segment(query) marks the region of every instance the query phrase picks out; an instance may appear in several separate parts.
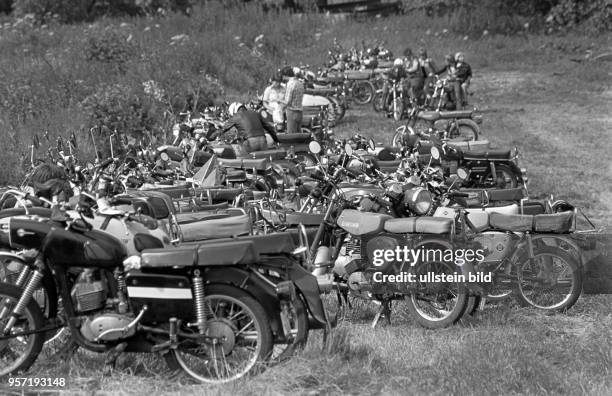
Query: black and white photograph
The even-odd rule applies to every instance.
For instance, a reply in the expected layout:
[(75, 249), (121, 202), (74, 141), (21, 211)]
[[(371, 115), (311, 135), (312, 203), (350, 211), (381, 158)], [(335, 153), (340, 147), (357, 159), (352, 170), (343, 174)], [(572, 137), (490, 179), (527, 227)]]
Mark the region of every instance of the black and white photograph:
[(612, 395), (612, 0), (0, 0), (0, 349), (0, 395), (235, 395), (590, 395)]

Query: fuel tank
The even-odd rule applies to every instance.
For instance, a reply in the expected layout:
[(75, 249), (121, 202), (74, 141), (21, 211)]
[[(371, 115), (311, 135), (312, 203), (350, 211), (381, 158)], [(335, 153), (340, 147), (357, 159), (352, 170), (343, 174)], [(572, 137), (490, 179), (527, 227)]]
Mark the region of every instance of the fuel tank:
[(387, 220), (393, 218), (386, 214), (363, 212), (351, 209), (347, 209), (343, 210), (337, 221), (338, 226), (353, 235), (364, 235), (366, 234), (382, 232), (384, 224)]
[(349, 183), (342, 183), (338, 185), (339, 189), (339, 193), (341, 193), (344, 195), (345, 199), (349, 200), (355, 196), (359, 196), (373, 194), (380, 197), (384, 196), (384, 190), (371, 184)]
[(66, 230), (61, 224), (45, 220), (37, 220), (15, 217), (8, 220), (8, 230), (10, 246), (17, 249), (24, 248), (29, 249), (34, 248), (41, 249), (45, 257), (55, 265), (74, 267), (114, 267), (120, 265), (126, 256), (126, 249), (118, 239), (106, 233), (96, 230), (84, 231)]

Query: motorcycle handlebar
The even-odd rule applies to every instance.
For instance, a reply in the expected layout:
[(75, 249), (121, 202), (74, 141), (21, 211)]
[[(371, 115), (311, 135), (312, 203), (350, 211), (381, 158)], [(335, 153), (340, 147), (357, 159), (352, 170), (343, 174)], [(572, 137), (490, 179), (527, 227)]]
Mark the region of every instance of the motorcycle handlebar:
[(314, 173), (313, 173), (309, 175), (310, 178), (321, 181), (326, 181), (325, 177), (322, 176), (318, 174)]
[(469, 198), (469, 194), (467, 193), (456, 191), (453, 191), (449, 192), (449, 195), (455, 197)]

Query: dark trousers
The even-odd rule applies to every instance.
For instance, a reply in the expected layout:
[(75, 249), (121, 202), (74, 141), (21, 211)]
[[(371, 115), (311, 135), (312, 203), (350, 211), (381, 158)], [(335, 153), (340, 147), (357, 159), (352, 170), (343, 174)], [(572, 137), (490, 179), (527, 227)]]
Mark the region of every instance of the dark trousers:
[(301, 130), (302, 119), (303, 113), (302, 111), (291, 110), (287, 109), (286, 111), (287, 129), (287, 133), (299, 133)]

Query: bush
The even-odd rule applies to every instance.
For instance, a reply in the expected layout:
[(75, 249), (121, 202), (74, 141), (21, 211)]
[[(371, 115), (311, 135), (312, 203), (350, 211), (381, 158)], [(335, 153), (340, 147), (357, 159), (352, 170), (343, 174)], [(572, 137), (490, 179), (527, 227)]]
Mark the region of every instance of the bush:
[(582, 24), (586, 30), (592, 33), (597, 33), (607, 31), (612, 31), (612, 2), (604, 0), (578, 1), (580, 0), (560, 0), (550, 11), (546, 20), (551, 29), (570, 28)]
[(87, 61), (97, 61), (112, 64), (121, 69), (129, 59), (133, 57), (136, 52), (136, 48), (132, 40), (132, 36), (126, 33), (119, 31), (112, 27), (98, 31), (94, 31), (86, 40), (83, 52)]
[(90, 21), (101, 16), (139, 16), (156, 13), (160, 11), (175, 11), (188, 12), (192, 5), (192, 0), (15, 0), (13, 5), (15, 16), (22, 16), (28, 14), (33, 14), (38, 21), (45, 22), (51, 15), (57, 15), (61, 21), (70, 23), (84, 21)]

